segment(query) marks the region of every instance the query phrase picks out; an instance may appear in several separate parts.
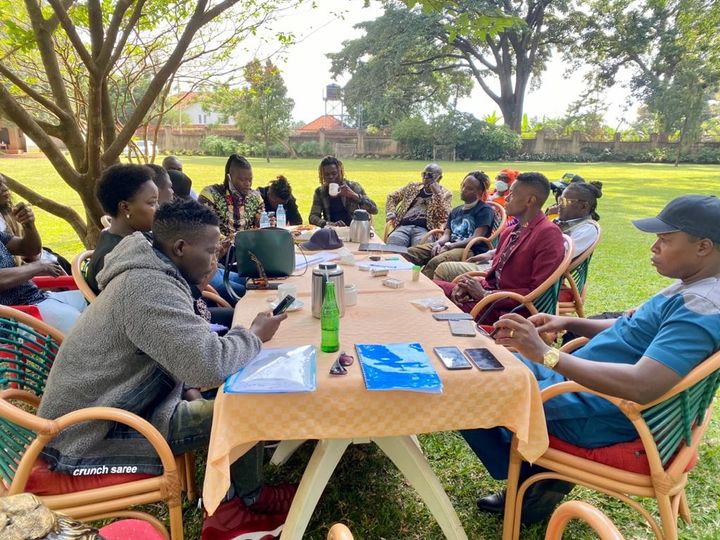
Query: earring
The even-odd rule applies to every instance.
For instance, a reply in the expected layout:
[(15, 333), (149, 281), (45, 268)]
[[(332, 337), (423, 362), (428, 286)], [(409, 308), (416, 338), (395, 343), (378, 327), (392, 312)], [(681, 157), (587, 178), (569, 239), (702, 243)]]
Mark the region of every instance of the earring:
[(130, 214), (126, 214), (126, 219), (130, 219)]

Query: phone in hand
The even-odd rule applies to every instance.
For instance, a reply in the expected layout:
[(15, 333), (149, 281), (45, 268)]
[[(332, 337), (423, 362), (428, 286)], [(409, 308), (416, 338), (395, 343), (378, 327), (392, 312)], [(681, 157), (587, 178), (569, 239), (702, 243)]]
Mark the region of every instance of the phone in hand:
[(500, 363), (490, 350), (483, 348), (471, 348), (464, 350), (465, 355), (469, 358), (478, 369), (482, 371), (494, 371), (505, 370), (504, 366)]
[(291, 295), (286, 295), (280, 302), (273, 310), (272, 315), (275, 316), (279, 315), (285, 312), (295, 300), (295, 297)]
[(470, 314), (466, 313), (433, 313), (432, 315), (435, 320), (439, 321), (462, 320), (473, 320), (473, 318)]
[(463, 355), (458, 347), (450, 346), (445, 347), (434, 347), (434, 352), (448, 370), (455, 370), (470, 369), (473, 367), (464, 355)]

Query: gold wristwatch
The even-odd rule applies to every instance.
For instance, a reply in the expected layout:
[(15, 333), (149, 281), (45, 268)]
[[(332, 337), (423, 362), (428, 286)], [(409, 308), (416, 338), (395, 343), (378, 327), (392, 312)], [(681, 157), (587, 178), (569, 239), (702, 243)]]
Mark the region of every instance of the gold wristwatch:
[(549, 348), (543, 355), (543, 365), (550, 369), (554, 369), (559, 361), (560, 357), (560, 351), (555, 348)]

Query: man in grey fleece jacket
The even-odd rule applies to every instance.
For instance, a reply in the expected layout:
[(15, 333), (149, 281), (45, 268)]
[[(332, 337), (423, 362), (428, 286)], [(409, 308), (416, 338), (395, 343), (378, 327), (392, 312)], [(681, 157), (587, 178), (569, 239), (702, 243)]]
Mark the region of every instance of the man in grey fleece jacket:
[[(268, 313), (260, 313), (249, 328), (233, 327), (223, 338), (211, 332), (206, 321), (195, 313), (189, 282), (198, 284), (211, 268), (220, 236), (216, 215), (193, 201), (179, 201), (160, 207), (155, 216), (153, 246), (140, 232), (127, 237), (106, 257), (104, 268), (97, 277), (103, 293), (90, 305), (63, 343), (50, 372), (38, 414), (46, 418), (55, 418), (84, 407), (107, 406), (128, 410), (151, 422), (167, 440), (176, 454), (208, 444), (212, 418), (212, 401), (201, 400), (189, 402), (182, 400), (183, 384), (201, 387), (219, 386), (231, 374), (239, 370), (260, 351), (262, 342), (270, 339), (285, 316), (274, 317)], [(43, 451), (43, 457), (55, 471), (77, 475), (120, 471), (159, 474), (161, 466), (151, 446), (135, 432), (111, 422), (98, 421), (73, 426), (59, 434)], [(238, 460), (231, 472), (237, 494), (250, 497), (246, 504), (252, 504), (261, 490), (261, 449)]]

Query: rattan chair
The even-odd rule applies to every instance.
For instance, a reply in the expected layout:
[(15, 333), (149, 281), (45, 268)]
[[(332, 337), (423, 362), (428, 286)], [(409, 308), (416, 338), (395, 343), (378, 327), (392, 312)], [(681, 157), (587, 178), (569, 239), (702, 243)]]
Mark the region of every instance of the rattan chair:
[(563, 283), (561, 287), (561, 297), (565, 291), (572, 295), (570, 300), (562, 300), (559, 302), (558, 311), (560, 315), (569, 315), (576, 314), (580, 317), (585, 317), (584, 307), (584, 303), (587, 293), (587, 281), (590, 262), (595, 250), (599, 243), (601, 238), (601, 230), (598, 225), (598, 236), (593, 244), (586, 250), (572, 261), (568, 269), (563, 276)]
[[(531, 314), (542, 313), (557, 314), (560, 286), (564, 275), (570, 264), (573, 250), (573, 242), (569, 236), (563, 235), (565, 247), (565, 255), (554, 272), (532, 291), (525, 296), (509, 291), (499, 291), (488, 294), (474, 306), (471, 312), (472, 317), (477, 320), (480, 325), (500, 302), (509, 299), (515, 301), (518, 305), (522, 304)], [(478, 277), (485, 277), (487, 273), (473, 271), (454, 278), (455, 283), (463, 276)]]
[(338, 524), (333, 525), (329, 531), (327, 536), (327, 540), (355, 540), (351, 532), (348, 527), (341, 523), (336, 523)]
[(85, 268), (95, 250), (87, 250), (75, 256), (72, 261), (71, 266), (72, 276), (78, 288), (82, 293), (88, 303), (92, 303), (96, 298), (97, 296), (87, 283), (85, 275)]
[[(507, 220), (507, 216), (504, 207), (494, 202), (489, 201), (484, 204), (491, 206), (494, 212), (494, 218), (489, 237), (475, 237), (471, 239), (465, 247), (463, 252), (462, 261), (466, 261), (472, 254), (472, 247), (478, 243), (484, 243), (488, 246), (488, 250), (495, 249), (499, 235), (504, 228)], [(444, 233), (444, 229), (432, 229), (422, 238), (421, 245), (437, 239)]]
[(42, 502), (52, 509), (78, 519), (89, 521), (106, 517), (133, 516), (128, 507), (164, 501), (168, 506), (172, 540), (183, 540), (181, 493), (186, 488), (189, 499), (194, 497), (194, 478), (187, 474), (194, 474), (190, 455), (174, 456), (162, 435), (147, 421), (125, 410), (106, 407), (94, 407), (75, 411), (53, 420), (41, 418), (28, 411), (39, 405), (51, 367), (63, 338), (62, 334), (50, 326), (30, 316), (8, 307), (0, 306), (0, 446), (4, 450), (0, 455), (0, 473), (6, 492), (0, 495), (11, 495), (24, 492), (30, 473), (43, 448), (61, 431), (73, 425), (90, 420), (112, 421), (132, 427), (148, 440), (160, 458), (164, 471), (162, 475), (111, 486), (58, 495), (41, 496)]
[(596, 534), (599, 540), (623, 540), (623, 536), (610, 519), (602, 512), (593, 506), (583, 501), (574, 500), (566, 502), (559, 506), (553, 513), (546, 529), (545, 540), (561, 540), (566, 527), (571, 520), (577, 519), (586, 523)]
[[(716, 352), (694, 369), (676, 385), (662, 396), (650, 403), (642, 405), (634, 402), (598, 393), (571, 381), (553, 385), (543, 390), (541, 396), (544, 402), (563, 393), (585, 392), (599, 396), (616, 405), (635, 427), (648, 460), (650, 475), (630, 472), (551, 448), (533, 463), (548, 470), (533, 476), (518, 487), (519, 471), (523, 459), (517, 451), (517, 440), (514, 435), (511, 450), (505, 512), (505, 527), (511, 527), (512, 534), (503, 537), (519, 538), (520, 516), (525, 491), (536, 481), (553, 478), (585, 486), (614, 497), (631, 506), (646, 519), (658, 539), (676, 540), (678, 536), (677, 521), (679, 515), (685, 522), (690, 523), (689, 508), (685, 490), (688, 480), (688, 468), (694, 459), (712, 416), (712, 401), (720, 385), (720, 352)], [(656, 499), (660, 516), (660, 522), (642, 505), (631, 497), (648, 497)], [(562, 350), (568, 353), (588, 341), (584, 337), (568, 343)]]

